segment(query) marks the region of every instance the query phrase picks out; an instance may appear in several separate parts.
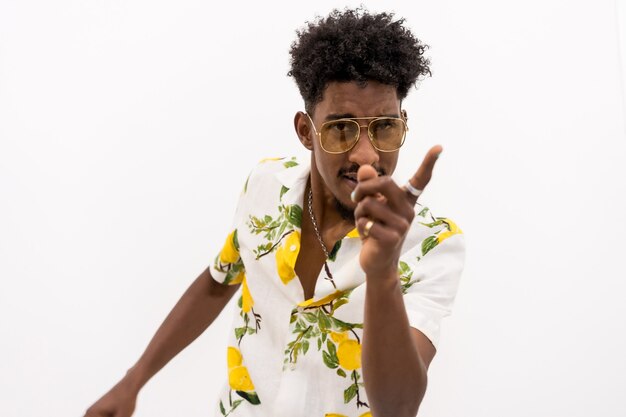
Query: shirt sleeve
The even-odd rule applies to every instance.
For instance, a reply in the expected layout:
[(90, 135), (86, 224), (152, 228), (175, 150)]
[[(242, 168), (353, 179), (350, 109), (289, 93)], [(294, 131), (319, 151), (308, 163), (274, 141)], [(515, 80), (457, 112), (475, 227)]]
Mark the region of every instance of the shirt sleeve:
[(436, 348), (438, 344), (442, 319), (450, 314), (457, 291), (464, 264), (465, 254), (465, 241), (464, 236), (458, 227), (450, 219), (439, 219), (440, 224), (435, 229), (441, 228), (419, 242), (402, 255), (400, 262), (399, 273), (404, 295), (404, 301), (410, 325), (425, 334)]
[(211, 275), (214, 280), (222, 284), (231, 285), (240, 284), (245, 276), (245, 267), (240, 254), (240, 247), (238, 237), (238, 228), (241, 223), (241, 217), (246, 210), (247, 193), (250, 180), (252, 173), (250, 173), (245, 183), (242, 191), (240, 195), (235, 214), (230, 230), (225, 240), (221, 249), (215, 257), (213, 261), (209, 266)]

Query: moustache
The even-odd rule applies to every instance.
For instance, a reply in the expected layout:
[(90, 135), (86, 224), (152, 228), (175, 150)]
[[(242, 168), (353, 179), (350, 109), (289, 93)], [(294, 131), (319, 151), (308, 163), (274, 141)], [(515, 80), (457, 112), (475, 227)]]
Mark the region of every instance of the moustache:
[[(357, 172), (361, 165), (354, 163), (346, 167), (341, 168), (338, 172), (337, 176), (342, 177), (347, 176), (356, 178)], [(377, 172), (379, 176), (386, 175), (386, 170), (381, 167), (376, 165), (372, 165)]]

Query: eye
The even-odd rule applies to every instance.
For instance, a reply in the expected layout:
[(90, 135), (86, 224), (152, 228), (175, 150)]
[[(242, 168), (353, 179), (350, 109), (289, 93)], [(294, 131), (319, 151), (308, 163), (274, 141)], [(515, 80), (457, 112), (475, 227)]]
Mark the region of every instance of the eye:
[(333, 123), (331, 128), (333, 129), (341, 132), (346, 130), (349, 128), (348, 123), (350, 122), (341, 121), (337, 121)]
[(395, 128), (396, 124), (392, 119), (378, 119), (380, 120), (376, 120), (373, 127), (376, 131), (380, 131)]

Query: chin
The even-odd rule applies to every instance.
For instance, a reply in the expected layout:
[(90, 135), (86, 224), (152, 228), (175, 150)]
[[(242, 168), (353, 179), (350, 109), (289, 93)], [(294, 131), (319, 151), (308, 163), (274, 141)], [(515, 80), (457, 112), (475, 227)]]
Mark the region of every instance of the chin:
[(335, 208), (344, 220), (348, 220), (353, 222), (355, 221), (354, 212), (356, 205), (350, 199), (349, 204), (341, 201), (335, 197), (334, 200)]

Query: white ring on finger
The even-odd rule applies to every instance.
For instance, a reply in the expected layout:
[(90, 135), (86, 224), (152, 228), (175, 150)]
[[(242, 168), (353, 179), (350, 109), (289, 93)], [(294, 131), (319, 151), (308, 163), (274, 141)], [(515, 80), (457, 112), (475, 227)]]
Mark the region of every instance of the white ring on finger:
[(416, 197), (418, 197), (422, 194), (423, 190), (420, 190), (411, 185), (410, 181), (406, 181), (408, 182), (405, 184), (406, 191), (407, 191), (411, 194)]

